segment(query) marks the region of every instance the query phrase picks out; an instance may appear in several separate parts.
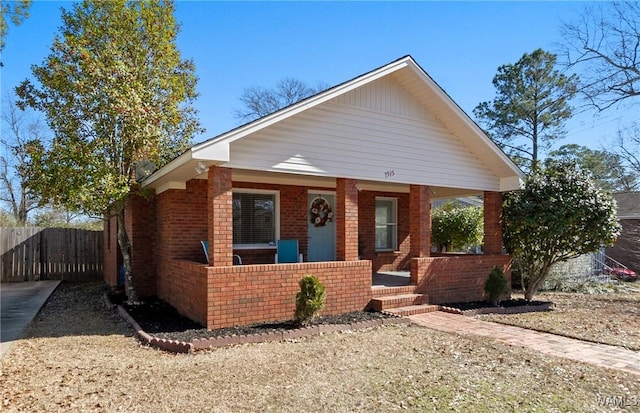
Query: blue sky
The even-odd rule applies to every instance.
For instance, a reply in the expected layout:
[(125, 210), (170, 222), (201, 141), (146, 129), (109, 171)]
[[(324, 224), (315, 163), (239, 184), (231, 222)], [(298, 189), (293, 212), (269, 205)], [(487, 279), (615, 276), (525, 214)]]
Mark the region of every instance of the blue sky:
[[(177, 41), (183, 57), (194, 59), (199, 80), (197, 105), (206, 134), (196, 137), (196, 142), (212, 137), (238, 126), (232, 110), (242, 107), (239, 98), (245, 88), (253, 86), (273, 87), (283, 77), (294, 77), (313, 85), (321, 82), (333, 86), (404, 56), (410, 54), (451, 97), (470, 115), (476, 104), (494, 98), (495, 91), (491, 82), (499, 65), (516, 62), (522, 55), (538, 48), (556, 52), (561, 41), (560, 27), (562, 22), (575, 20), (585, 5), (580, 2), (250, 2), (176, 1), (176, 16), (182, 28)], [(31, 5), (31, 17), (20, 26), (10, 28), (2, 58), (2, 97), (22, 80), (31, 75), (29, 66), (43, 62), (60, 24), (60, 7), (71, 9), (72, 2), (35, 1)], [(638, 118), (636, 109), (610, 110), (601, 114), (582, 110), (567, 125), (568, 136), (561, 144), (576, 143), (599, 149), (607, 138), (613, 138), (618, 128)]]

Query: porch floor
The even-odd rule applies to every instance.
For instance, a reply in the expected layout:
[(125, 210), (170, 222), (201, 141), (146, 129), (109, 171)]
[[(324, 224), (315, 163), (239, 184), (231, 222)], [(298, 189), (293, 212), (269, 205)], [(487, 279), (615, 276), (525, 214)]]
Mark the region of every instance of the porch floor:
[(389, 287), (406, 286), (411, 285), (410, 276), (410, 271), (382, 271), (380, 272), (373, 273), (372, 278), (372, 287)]

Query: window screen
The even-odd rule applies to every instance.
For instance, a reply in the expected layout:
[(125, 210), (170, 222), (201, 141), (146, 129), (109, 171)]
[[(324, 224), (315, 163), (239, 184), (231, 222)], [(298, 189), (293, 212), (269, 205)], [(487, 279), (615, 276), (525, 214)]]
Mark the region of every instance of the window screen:
[(275, 194), (249, 193), (237, 193), (233, 192), (233, 243), (237, 245), (266, 244), (275, 242)]
[(395, 250), (397, 247), (397, 215), (396, 211), (397, 199), (380, 199), (376, 199), (376, 208), (375, 223), (376, 227), (375, 236), (376, 249), (383, 250)]

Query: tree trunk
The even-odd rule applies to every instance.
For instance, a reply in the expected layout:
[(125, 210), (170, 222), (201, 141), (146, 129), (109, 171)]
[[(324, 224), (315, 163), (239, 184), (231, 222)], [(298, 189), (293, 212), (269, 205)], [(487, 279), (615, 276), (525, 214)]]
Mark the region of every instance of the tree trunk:
[(123, 258), (123, 264), (125, 272), (126, 288), (127, 301), (131, 303), (139, 302), (135, 288), (134, 279), (132, 271), (131, 258), (131, 246), (128, 235), (126, 231), (125, 220), (125, 213), (124, 200), (121, 205), (118, 205), (117, 218), (118, 228), (117, 232), (118, 242)]
[(545, 263), (541, 269), (538, 276), (535, 280), (531, 280), (525, 292), (525, 297), (524, 297), (527, 301), (531, 301), (531, 300), (544, 281), (547, 277), (549, 273), (550, 268), (553, 263)]

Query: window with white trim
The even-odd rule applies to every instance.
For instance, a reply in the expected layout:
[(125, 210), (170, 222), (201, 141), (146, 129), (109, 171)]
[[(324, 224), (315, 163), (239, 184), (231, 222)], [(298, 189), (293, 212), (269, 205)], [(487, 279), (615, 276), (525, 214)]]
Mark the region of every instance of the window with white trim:
[(376, 250), (385, 251), (397, 250), (397, 199), (393, 198), (376, 198), (375, 221), (375, 244)]
[(233, 240), (234, 248), (241, 247), (265, 247), (274, 245), (278, 235), (277, 209), (278, 193), (274, 191), (233, 190)]

